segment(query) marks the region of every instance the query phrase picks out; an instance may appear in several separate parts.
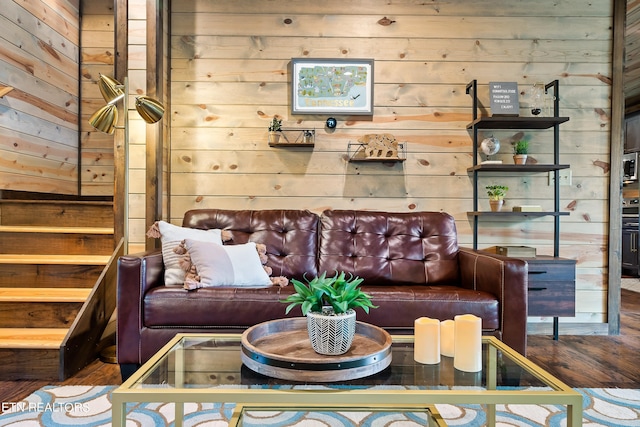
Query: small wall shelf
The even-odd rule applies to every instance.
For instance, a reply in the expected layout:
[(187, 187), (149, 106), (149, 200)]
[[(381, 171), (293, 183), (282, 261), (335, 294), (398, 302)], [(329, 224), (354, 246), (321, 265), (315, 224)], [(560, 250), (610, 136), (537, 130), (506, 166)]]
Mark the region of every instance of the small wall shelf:
[(398, 157), (366, 157), (364, 149), (366, 144), (360, 143), (356, 143), (348, 142), (348, 152), (349, 162), (368, 162), (379, 163), (383, 162), (390, 163), (404, 162), (406, 159), (406, 145), (403, 143), (398, 143)]
[(507, 164), (478, 164), (471, 167), (467, 168), (467, 172), (481, 171), (490, 172), (547, 172), (570, 168), (570, 164), (527, 164), (523, 165)]
[(315, 129), (282, 129), (280, 132), (281, 137), (278, 143), (269, 142), (269, 146), (274, 147), (314, 147), (315, 143)]

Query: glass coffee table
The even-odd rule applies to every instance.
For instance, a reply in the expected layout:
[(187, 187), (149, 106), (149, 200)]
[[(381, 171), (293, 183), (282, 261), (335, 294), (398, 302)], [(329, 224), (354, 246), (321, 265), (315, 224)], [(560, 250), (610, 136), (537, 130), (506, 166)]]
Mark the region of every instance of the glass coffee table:
[(125, 382), (112, 393), (113, 426), (126, 426), (126, 404), (145, 402), (175, 402), (175, 426), (182, 426), (185, 403), (219, 402), (237, 404), (229, 425), (241, 425), (244, 411), (278, 410), (287, 411), (308, 410), (345, 411), (426, 412), (428, 426), (446, 426), (434, 405), (439, 404), (483, 404), (487, 413), (487, 425), (496, 426), (496, 404), (548, 404), (566, 406), (568, 427), (582, 426), (582, 395), (493, 337), (483, 337), (483, 370), (473, 374), (453, 368), (453, 358), (445, 357), (436, 365), (419, 364), (413, 360), (413, 335), (392, 335), (392, 360), (387, 368), (368, 377), (334, 382), (309, 383), (278, 379), (255, 373), (241, 362), (241, 334), (178, 334)]

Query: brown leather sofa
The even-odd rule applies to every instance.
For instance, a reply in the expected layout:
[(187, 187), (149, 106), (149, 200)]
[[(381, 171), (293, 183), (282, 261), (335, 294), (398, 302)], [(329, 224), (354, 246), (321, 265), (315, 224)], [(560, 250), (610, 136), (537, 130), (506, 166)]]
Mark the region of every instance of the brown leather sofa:
[[(239, 244), (251, 241), (267, 245), (268, 264), (273, 270), (273, 275), (301, 279), (325, 272), (346, 271), (363, 278), (363, 288), (379, 307), (367, 314), (358, 309), (357, 320), (377, 325), (393, 333), (411, 333), (415, 319), (424, 316), (446, 320), (458, 314), (469, 313), (482, 317), (483, 333), (494, 335), (524, 355), (526, 351), (527, 286), (527, 262), (459, 247), (455, 223), (449, 214), (438, 212), (399, 213), (343, 210), (326, 210), (320, 215), (305, 210), (226, 210), (209, 209), (187, 211), (182, 226), (203, 229), (227, 229), (233, 237), (229, 244)], [(178, 332), (239, 332), (257, 323), (284, 317), (285, 305), (279, 301), (294, 291), (293, 287), (239, 288), (204, 288), (188, 291), (180, 287), (164, 286), (162, 253), (157, 251), (121, 256), (118, 263), (117, 308), (117, 358), (125, 378), (147, 360)], [(299, 308), (288, 315), (300, 316)]]

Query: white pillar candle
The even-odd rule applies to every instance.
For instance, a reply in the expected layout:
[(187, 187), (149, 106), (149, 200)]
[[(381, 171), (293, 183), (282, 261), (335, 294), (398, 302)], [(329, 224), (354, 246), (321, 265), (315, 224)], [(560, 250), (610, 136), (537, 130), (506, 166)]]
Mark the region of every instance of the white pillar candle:
[(442, 355), (449, 357), (454, 357), (454, 320), (449, 319), (441, 322), (440, 325), (440, 350)]
[(454, 368), (467, 372), (479, 372), (482, 368), (482, 346), (481, 342), (482, 326), (482, 322), (480, 318), (471, 314), (459, 315), (454, 317)]
[(440, 362), (440, 324), (439, 320), (426, 317), (422, 317), (415, 320), (414, 325), (415, 332), (414, 337), (414, 361), (425, 364), (436, 364)]

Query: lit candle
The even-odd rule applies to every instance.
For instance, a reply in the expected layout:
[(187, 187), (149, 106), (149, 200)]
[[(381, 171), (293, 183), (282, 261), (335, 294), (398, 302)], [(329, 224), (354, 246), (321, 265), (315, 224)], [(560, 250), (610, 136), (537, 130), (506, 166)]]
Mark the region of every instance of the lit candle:
[(440, 348), (442, 356), (453, 357), (454, 355), (454, 320), (449, 319), (441, 322), (440, 325)]
[(422, 317), (415, 320), (414, 325), (415, 330), (414, 347), (414, 361), (425, 364), (436, 364), (440, 362), (440, 324), (439, 320), (426, 317)]
[(482, 346), (481, 342), (482, 326), (482, 322), (480, 318), (471, 314), (454, 316), (454, 368), (467, 372), (479, 372), (482, 368)]

